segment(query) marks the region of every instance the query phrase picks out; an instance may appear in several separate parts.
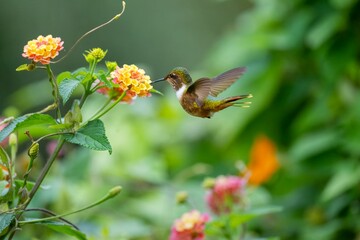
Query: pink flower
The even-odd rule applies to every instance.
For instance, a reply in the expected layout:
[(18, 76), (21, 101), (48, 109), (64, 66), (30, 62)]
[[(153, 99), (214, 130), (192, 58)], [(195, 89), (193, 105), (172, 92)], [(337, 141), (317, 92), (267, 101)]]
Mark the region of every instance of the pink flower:
[(175, 222), (173, 226), (172, 225), (171, 234), (169, 240), (204, 240), (205, 238), (204, 229), (205, 231), (205, 223), (209, 221), (209, 216), (206, 214), (202, 214), (198, 211), (197, 210), (193, 210), (191, 211), (183, 214), (180, 219), (175, 220)]
[(234, 176), (220, 176), (215, 179), (215, 183), (213, 187), (206, 196), (206, 200), (209, 207), (215, 214), (227, 213), (231, 211), (234, 205), (241, 203), (243, 196), (244, 188), (246, 184), (247, 179)]
[(22, 56), (31, 60), (35, 62), (39, 62), (43, 64), (49, 64), (51, 60), (52, 59), (56, 57), (63, 48), (63, 42), (60, 37), (53, 38), (52, 35), (48, 35), (45, 37), (41, 35), (36, 38), (28, 42), (24, 47)]
[[(2, 141), (0, 142), (0, 146), (4, 147), (7, 146), (8, 142), (8, 137), (6, 138)], [(0, 127), (0, 131), (4, 129), (8, 124), (1, 124)], [(5, 119), (0, 117), (0, 122), (4, 120)]]

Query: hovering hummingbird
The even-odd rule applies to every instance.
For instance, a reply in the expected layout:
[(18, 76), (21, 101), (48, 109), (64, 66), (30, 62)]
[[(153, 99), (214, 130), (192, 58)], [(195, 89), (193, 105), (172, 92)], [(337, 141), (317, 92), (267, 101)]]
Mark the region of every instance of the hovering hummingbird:
[(171, 84), (181, 105), (185, 111), (194, 116), (205, 118), (210, 118), (214, 113), (231, 106), (248, 107), (251, 102), (237, 102), (240, 100), (253, 97), (251, 94), (241, 95), (218, 100), (213, 99), (231, 85), (244, 73), (245, 69), (244, 67), (235, 68), (225, 72), (213, 78), (201, 78), (194, 82), (193, 82), (188, 70), (182, 67), (177, 67), (172, 70), (163, 78), (153, 81), (153, 83), (165, 80)]

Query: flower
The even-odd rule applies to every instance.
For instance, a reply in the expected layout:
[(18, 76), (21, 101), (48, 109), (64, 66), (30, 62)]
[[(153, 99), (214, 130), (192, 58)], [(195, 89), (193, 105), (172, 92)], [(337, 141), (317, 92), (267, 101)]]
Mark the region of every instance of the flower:
[(53, 38), (52, 35), (48, 35), (45, 37), (41, 35), (35, 39), (28, 41), (27, 45), (24, 46), (24, 48), (22, 56), (31, 60), (35, 62), (39, 62), (43, 64), (49, 64), (51, 59), (54, 59), (59, 53), (63, 48), (63, 42), (60, 37)]
[(126, 102), (130, 102), (138, 96), (141, 97), (146, 97), (150, 96), (150, 91), (153, 87), (152, 88), (150, 77), (147, 75), (145, 75), (145, 71), (133, 64), (131, 65), (124, 64), (122, 68), (116, 66), (115, 70), (110, 73), (111, 79), (114, 84), (114, 88), (109, 88), (105, 86), (102, 82), (98, 83), (102, 87), (96, 91), (102, 94), (108, 95), (115, 100), (119, 98), (125, 91), (125, 95), (121, 101)]
[(268, 180), (276, 171), (279, 167), (279, 163), (276, 156), (276, 147), (274, 143), (270, 139), (265, 136), (260, 136), (256, 138), (255, 142), (252, 147), (250, 155), (250, 161), (247, 168), (250, 173), (249, 184), (257, 186)]
[[(0, 146), (4, 147), (7, 146), (8, 142), (8, 137), (6, 138), (2, 141), (0, 141)], [(6, 123), (4, 124), (0, 124), (0, 131), (2, 131), (8, 124)], [(0, 117), (0, 122), (2, 122), (5, 118)]]
[(204, 233), (205, 227), (205, 223), (209, 221), (209, 216), (206, 214), (202, 214), (198, 211), (197, 210), (193, 210), (191, 211), (183, 214), (180, 219), (175, 220), (175, 222), (172, 227), (171, 234), (169, 240), (201, 240), (205, 239), (205, 235)]
[(8, 193), (10, 188), (10, 184), (9, 180), (10, 178), (9, 171), (6, 166), (4, 166), (0, 161), (0, 197), (4, 196)]
[(215, 179), (214, 187), (208, 192), (206, 197), (206, 201), (210, 209), (216, 214), (226, 213), (230, 212), (235, 204), (239, 204), (243, 198), (244, 191), (247, 180), (246, 178), (242, 178), (237, 176), (220, 176)]

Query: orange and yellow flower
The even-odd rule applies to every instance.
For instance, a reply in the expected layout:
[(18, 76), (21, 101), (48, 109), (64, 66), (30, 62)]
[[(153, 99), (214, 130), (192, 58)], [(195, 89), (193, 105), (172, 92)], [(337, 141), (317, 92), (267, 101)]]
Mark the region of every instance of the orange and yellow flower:
[(279, 163), (276, 154), (276, 146), (268, 137), (264, 136), (260, 136), (256, 138), (255, 142), (252, 147), (250, 155), (250, 161), (247, 168), (250, 173), (250, 177), (248, 183), (252, 185), (259, 185), (271, 178), (272, 175), (276, 172), (279, 167)]
[(150, 77), (146, 75), (144, 70), (140, 68), (133, 64), (131, 65), (124, 64), (121, 69), (118, 65), (110, 74), (112, 82), (115, 84), (115, 87), (111, 88), (104, 86), (97, 91), (103, 94), (108, 95), (115, 100), (122, 96), (124, 92), (126, 93), (122, 100), (124, 102), (130, 102), (138, 96), (141, 97), (146, 97), (150, 96), (150, 91), (153, 87), (152, 88)]
[(28, 41), (27, 45), (24, 46), (24, 48), (22, 56), (31, 60), (35, 62), (39, 62), (45, 65), (50, 63), (51, 59), (54, 59), (59, 53), (63, 48), (63, 41), (61, 41), (61, 38), (57, 37), (54, 38), (52, 35), (48, 35), (45, 37), (41, 35), (35, 39)]
[(180, 219), (177, 219), (174, 224), (172, 228), (171, 234), (169, 239), (172, 240), (201, 240), (205, 239), (205, 235), (204, 232), (205, 228), (205, 224), (209, 221), (209, 216), (206, 214), (202, 214), (198, 211), (197, 210), (193, 210), (191, 211), (183, 214)]

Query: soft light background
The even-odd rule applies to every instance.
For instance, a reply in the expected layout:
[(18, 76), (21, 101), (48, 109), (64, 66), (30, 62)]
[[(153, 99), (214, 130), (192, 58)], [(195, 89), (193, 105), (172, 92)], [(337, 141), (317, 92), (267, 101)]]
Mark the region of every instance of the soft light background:
[[(249, 233), (255, 237), (267, 237), (278, 236), (282, 239), (359, 239), (360, 124), (359, 92), (360, 84), (360, 2), (355, 0), (282, 1), (278, 0), (231, 1), (191, 0), (127, 1), (127, 10), (121, 19), (85, 38), (66, 59), (53, 67), (55, 72), (77, 69), (85, 64), (82, 54), (85, 50), (95, 47), (108, 48), (107, 60), (116, 60), (119, 64), (132, 63), (140, 65), (155, 79), (163, 76), (174, 66), (188, 67), (194, 77), (214, 76), (233, 67), (247, 66), (247, 73), (235, 85), (220, 96), (250, 93), (254, 95), (250, 109), (229, 109), (217, 114), (210, 120), (191, 117), (182, 110), (171, 88), (164, 83), (157, 86), (165, 95), (139, 99), (132, 105), (120, 105), (104, 118), (108, 136), (114, 150), (111, 156), (104, 152), (95, 152), (68, 146), (68, 155), (54, 166), (46, 182), (47, 186), (37, 198), (33, 206), (45, 206), (57, 212), (64, 212), (87, 204), (101, 197), (114, 185), (122, 185), (125, 189), (117, 198), (99, 207), (69, 218), (77, 224), (93, 239), (167, 239), (171, 222), (187, 209), (175, 205), (175, 193), (179, 190), (187, 190), (196, 206), (205, 212), (201, 182), (207, 176), (237, 174), (236, 161), (249, 162), (251, 148), (257, 136), (266, 135), (276, 146), (281, 167), (271, 180), (248, 192), (251, 205), (283, 205), (284, 211), (254, 221), (249, 227)], [(65, 51), (85, 32), (114, 16), (120, 10), (121, 2), (112, 0), (90, 1), (1, 0), (0, 71), (2, 75), (0, 91), (0, 112), (4, 115), (27, 112), (39, 108), (51, 100), (49, 85), (42, 72), (15, 72), (15, 68), (26, 61), (21, 56), (23, 45), (40, 34), (58, 36), (65, 40)], [(28, 227), (17, 238), (26, 240), (31, 233), (38, 239), (59, 239), (63, 237), (39, 227)], [(88, 116), (104, 99), (102, 95), (88, 102), (83, 115)], [(42, 160), (47, 158), (44, 150)]]

